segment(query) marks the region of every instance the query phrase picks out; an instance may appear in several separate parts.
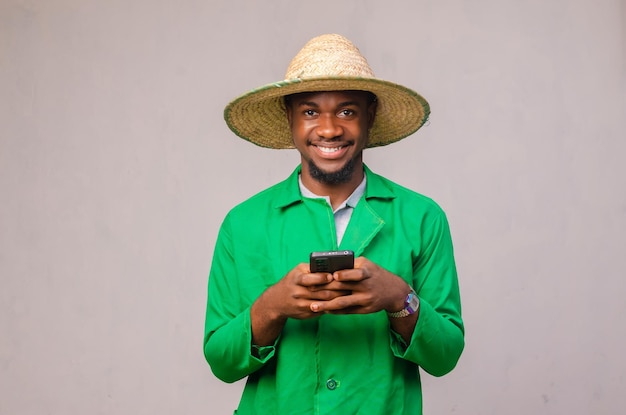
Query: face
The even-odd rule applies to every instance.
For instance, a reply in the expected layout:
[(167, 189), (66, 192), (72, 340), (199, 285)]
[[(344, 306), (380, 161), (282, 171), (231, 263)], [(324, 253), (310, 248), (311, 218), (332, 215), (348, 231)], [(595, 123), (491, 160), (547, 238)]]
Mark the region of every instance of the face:
[(376, 103), (371, 94), (361, 91), (333, 91), (296, 94), (289, 97), (287, 101), (287, 114), (294, 144), (300, 153), (302, 161), (302, 174), (320, 183), (329, 185), (345, 183), (353, 179), (354, 171), (362, 172), (362, 152), (368, 141), (369, 130), (374, 122)]

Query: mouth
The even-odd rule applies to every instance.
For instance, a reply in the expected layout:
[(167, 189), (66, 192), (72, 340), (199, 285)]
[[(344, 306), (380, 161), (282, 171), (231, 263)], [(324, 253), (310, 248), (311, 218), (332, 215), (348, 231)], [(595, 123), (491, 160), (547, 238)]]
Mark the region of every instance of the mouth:
[(337, 152), (346, 147), (347, 146), (342, 146), (328, 147), (316, 145), (315, 147), (320, 151), (325, 154), (332, 154)]
[(341, 145), (328, 143), (327, 145), (312, 144), (312, 146), (315, 150), (319, 157), (329, 160), (333, 160), (342, 158), (348, 150), (349, 146), (348, 144), (343, 144)]

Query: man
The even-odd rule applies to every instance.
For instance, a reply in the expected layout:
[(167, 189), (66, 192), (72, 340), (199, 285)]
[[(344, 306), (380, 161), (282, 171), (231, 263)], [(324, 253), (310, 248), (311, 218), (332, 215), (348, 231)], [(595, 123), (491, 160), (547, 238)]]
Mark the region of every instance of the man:
[[(236, 99), (225, 108), (225, 121), (237, 135), (258, 145), (273, 148), (297, 148), (302, 161), (290, 177), (230, 210), (219, 231), (210, 276), (203, 352), (215, 375), (228, 383), (249, 377), (236, 414), (421, 414), (422, 402), (419, 368), (438, 377), (454, 369), (464, 346), (464, 331), (451, 238), (445, 214), (433, 201), (373, 173), (363, 162), (364, 148), (386, 145), (412, 134), (427, 120), (429, 104), (415, 92), (397, 84), (375, 78), (365, 59), (351, 42), (339, 35), (324, 35), (310, 40), (292, 61), (284, 81), (259, 88)], [(328, 273), (311, 273), (308, 261), (311, 251), (353, 250), (355, 255), (354, 268)]]

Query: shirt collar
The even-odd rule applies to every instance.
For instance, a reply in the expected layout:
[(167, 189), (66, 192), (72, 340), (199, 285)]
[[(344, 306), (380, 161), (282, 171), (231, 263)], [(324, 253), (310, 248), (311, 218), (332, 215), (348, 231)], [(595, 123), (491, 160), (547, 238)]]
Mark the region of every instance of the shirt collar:
[[(364, 193), (366, 185), (367, 179), (366, 181), (367, 176), (365, 174), (361, 182), (349, 197), (334, 210), (335, 212), (346, 207), (354, 208)], [(312, 198), (324, 198), (330, 204), (330, 198), (327, 196), (321, 196), (314, 193), (307, 188), (304, 184), (301, 179), (301, 173), (298, 176), (299, 189), (303, 197)]]
[[(296, 203), (302, 202), (303, 197), (299, 185), (299, 175), (301, 172), (301, 165), (298, 166), (287, 179), (277, 185), (281, 190), (275, 200), (274, 205), (275, 208), (284, 208)], [(366, 182), (363, 196), (367, 199), (375, 198), (382, 199), (391, 199), (395, 198), (395, 194), (382, 177), (374, 173), (364, 164), (364, 170), (366, 177)], [(354, 203), (359, 202), (357, 198)]]

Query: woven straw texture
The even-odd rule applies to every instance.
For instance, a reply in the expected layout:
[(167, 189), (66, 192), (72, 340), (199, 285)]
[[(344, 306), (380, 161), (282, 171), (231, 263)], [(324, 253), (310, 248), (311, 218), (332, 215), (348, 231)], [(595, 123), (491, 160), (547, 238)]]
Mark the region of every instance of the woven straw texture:
[(236, 135), (262, 147), (281, 149), (294, 148), (286, 115), (283, 97), (290, 94), (305, 92), (351, 90), (371, 91), (379, 98), (375, 121), (370, 131), (370, 138), (367, 147), (383, 146), (404, 138), (418, 130), (427, 120), (430, 111), (428, 102), (413, 90), (394, 83), (376, 78), (366, 60), (355, 46), (343, 36), (332, 34), (317, 37), (310, 40), (292, 60), (287, 70), (284, 80), (255, 89), (237, 98), (227, 105), (224, 111), (224, 117), (228, 126)]

